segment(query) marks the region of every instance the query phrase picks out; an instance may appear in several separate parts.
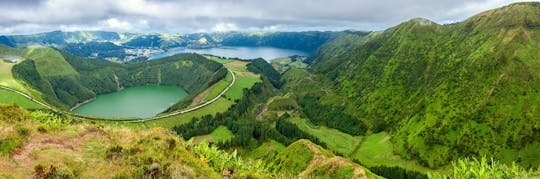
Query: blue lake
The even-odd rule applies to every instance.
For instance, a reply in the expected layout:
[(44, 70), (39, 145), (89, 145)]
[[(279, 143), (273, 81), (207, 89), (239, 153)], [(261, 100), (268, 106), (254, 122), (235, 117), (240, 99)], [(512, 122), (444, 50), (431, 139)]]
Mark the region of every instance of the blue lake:
[(232, 58), (249, 59), (262, 58), (268, 61), (278, 58), (291, 56), (296, 55), (306, 56), (310, 55), (306, 52), (297, 50), (285, 49), (270, 47), (237, 47), (223, 46), (225, 47), (220, 47), (200, 49), (180, 48), (173, 49), (167, 52), (150, 56), (149, 60), (166, 57), (182, 53), (188, 53), (209, 54), (217, 56), (227, 57)]

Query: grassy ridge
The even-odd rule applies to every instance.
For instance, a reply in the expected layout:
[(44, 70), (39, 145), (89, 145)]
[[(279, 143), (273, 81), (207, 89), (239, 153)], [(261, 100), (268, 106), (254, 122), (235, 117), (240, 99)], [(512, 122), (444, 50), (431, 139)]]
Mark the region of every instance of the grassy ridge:
[(186, 142), (166, 130), (157, 128), (143, 130), (102, 126), (97, 124), (83, 123), (76, 123), (68, 118), (40, 111), (29, 113), (17, 107), (0, 105), (0, 125), (11, 130), (6, 130), (0, 134), (0, 150), (3, 155), (0, 159), (0, 178), (27, 178), (31, 177), (54, 178), (114, 178), (118, 177), (133, 178), (172, 178), (180, 176), (211, 178), (216, 178), (220, 175), (209, 167), (208, 163), (198, 158), (188, 147)]
[(29, 91), (28, 90), (14, 78), (11, 71), (13, 66), (17, 64), (15, 63), (9, 62), (1, 60), (0, 61), (0, 85), (9, 87), (15, 89), (25, 92)]
[(299, 127), (299, 129), (315, 137), (320, 141), (326, 144), (328, 149), (342, 154), (358, 161), (364, 165), (370, 167), (382, 165), (389, 166), (398, 166), (410, 170), (424, 172), (429, 172), (434, 171), (420, 165), (413, 161), (403, 159), (393, 152), (393, 145), (388, 134), (383, 132), (366, 136), (354, 136), (341, 132), (341, 131), (323, 126), (315, 126), (306, 119), (298, 118), (290, 118), (289, 121), (290, 121)]
[(354, 136), (338, 131), (340, 130), (333, 129), (323, 126), (315, 126), (306, 119), (298, 118), (292, 118), (288, 120), (297, 125), (299, 129), (312, 135), (319, 139), (323, 143), (327, 144), (328, 149), (341, 153), (345, 155), (350, 155), (358, 144), (362, 141), (362, 136)]
[(200, 136), (193, 137), (189, 140), (193, 140), (195, 144), (196, 143), (199, 143), (203, 141), (208, 142), (223, 142), (231, 139), (235, 136), (234, 135), (226, 126), (220, 126), (217, 128), (209, 134)]
[(251, 87), (256, 83), (262, 81), (259, 79), (261, 78), (257, 76), (251, 77), (245, 77), (238, 75), (236, 79), (236, 84), (229, 89), (224, 95), (228, 98), (232, 100), (236, 100), (241, 98), (243, 94), (243, 89), (247, 89)]

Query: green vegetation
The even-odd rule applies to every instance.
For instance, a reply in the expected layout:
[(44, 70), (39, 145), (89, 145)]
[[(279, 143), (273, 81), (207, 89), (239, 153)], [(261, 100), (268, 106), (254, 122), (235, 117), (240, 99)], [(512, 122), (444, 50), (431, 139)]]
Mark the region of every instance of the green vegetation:
[(252, 150), (247, 154), (244, 155), (248, 157), (248, 158), (257, 159), (261, 159), (265, 158), (266, 159), (270, 159), (279, 153), (280, 153), (285, 150), (286, 146), (274, 140), (270, 140), (268, 141), (263, 143), (258, 147)]
[(13, 66), (17, 64), (15, 63), (9, 62), (2, 60), (0, 60), (0, 85), (8, 87), (22, 91), (26, 92), (27, 91), (24, 87), (24, 86), (20, 84), (17, 80), (14, 79), (12, 73), (11, 74), (12, 68)]
[(201, 160), (189, 148), (187, 143), (165, 130), (157, 128), (140, 130), (140, 129), (117, 128), (87, 123), (79, 123), (64, 116), (60, 116), (48, 112), (38, 111), (30, 113), (18, 107), (0, 105), (0, 125), (5, 128), (0, 134), (0, 164), (2, 168), (0, 172), (0, 178), (26, 178), (31, 177), (54, 178), (154, 178), (194, 177), (215, 178), (219, 177), (219, 173), (210, 168), (207, 162)]
[[(313, 145), (309, 143), (307, 144), (303, 144), (309, 141), (299, 141), (294, 143), (287, 147), (287, 149), (277, 155), (275, 159), (274, 158), (276, 165), (275, 170), (286, 173), (294, 174), (298, 174), (307, 168), (310, 162), (313, 158), (314, 152), (311, 151), (308, 145)], [(326, 153), (327, 157), (331, 155), (330, 153)], [(321, 147), (319, 150), (323, 150)]]
[(44, 108), (40, 105), (24, 97), (17, 93), (11, 91), (3, 90), (5, 89), (0, 89), (0, 104), (16, 104), (26, 109), (40, 109)]
[(381, 165), (390, 166), (396, 166), (411, 170), (423, 172), (433, 171), (422, 166), (413, 161), (403, 159), (399, 156), (394, 154), (393, 145), (390, 140), (390, 136), (384, 132), (375, 134), (365, 136), (363, 141), (357, 146), (357, 150), (351, 156), (352, 158), (369, 167), (377, 166)]
[(66, 109), (78, 103), (94, 97), (98, 94), (113, 92), (128, 87), (146, 85), (160, 85), (181, 86), (190, 93), (198, 93), (214, 83), (225, 77), (226, 72), (221, 64), (208, 60), (200, 55), (192, 54), (183, 54), (147, 62), (130, 64), (124, 65), (106, 61), (96, 61), (74, 56), (69, 54), (59, 52), (53, 49), (48, 48), (28, 49), (27, 60), (21, 62), (14, 66), (12, 70), (15, 78), (26, 83), (33, 88), (39, 91), (47, 102), (63, 109)]
[(360, 144), (362, 140), (362, 136), (354, 136), (338, 131), (340, 130), (333, 129), (323, 126), (315, 126), (305, 119), (299, 118), (290, 118), (289, 121), (297, 125), (299, 129), (317, 138), (326, 145), (328, 149), (342, 154), (348, 156), (352, 153), (356, 146)]
[[(207, 101), (212, 99), (219, 95), (231, 82), (231, 81), (226, 80), (222, 80), (211, 86), (213, 87), (208, 88), (208, 91), (205, 98), (204, 97), (204, 101)], [(227, 75), (230, 76), (230, 74)]]
[(283, 151), (277, 155), (272, 163), (274, 163), (273, 170), (293, 176), (297, 176), (303, 178), (360, 178), (364, 177), (369, 178), (380, 178), (361, 166), (341, 157), (336, 156), (321, 147), (314, 144), (307, 140), (298, 140), (298, 141), (290, 145)]
[(335, 100), (345, 103), (331, 103), (331, 106), (344, 106), (343, 112), (364, 123), (374, 132), (389, 131), (395, 152), (405, 159), (418, 160), (422, 165), (434, 168), (440, 167), (460, 158), (485, 156), (494, 158), (504, 163), (515, 161), (521, 166), (536, 168), (540, 165), (538, 123), (536, 119), (540, 116), (538, 102), (540, 98), (536, 89), (540, 89), (540, 79), (536, 74), (539, 68), (537, 51), (540, 47), (538, 39), (531, 37), (540, 36), (540, 13), (540, 2), (514, 4), (479, 14), (459, 23), (440, 25), (425, 19), (414, 19), (382, 32), (374, 34), (364, 41), (360, 39), (349, 41), (339, 38), (323, 47), (313, 58), (312, 64), (314, 73), (335, 79)]
[(219, 57), (212, 55), (202, 55), (206, 58), (210, 60), (212, 60), (222, 64), (224, 64), (235, 61), (236, 60), (225, 58)]
[(283, 73), (288, 70), (292, 68), (295, 69), (306, 69), (308, 66), (308, 64), (303, 62), (307, 59), (306, 57), (298, 56), (290, 56), (292, 57), (287, 57), (275, 59), (271, 60), (271, 64), (274, 69), (280, 73)]
[(270, 82), (275, 86), (273, 87), (279, 88), (281, 85), (281, 77), (279, 73), (269, 64), (263, 59), (259, 58), (259, 59), (252, 60), (247, 66), (248, 70), (257, 74), (261, 74), (264, 77), (268, 78)]
[(173, 116), (157, 120), (148, 121), (143, 124), (150, 127), (158, 127), (171, 128), (174, 126), (183, 124), (187, 123), (193, 119), (195, 117), (201, 117), (207, 115), (214, 115), (221, 112), (224, 112), (234, 103), (224, 98), (221, 98), (216, 101), (204, 107), (181, 115)]
[(445, 175), (438, 173), (430, 173), (428, 177), (436, 179), (457, 178), (477, 178), (481, 179), (500, 178), (535, 178), (539, 175), (526, 170), (513, 162), (511, 165), (506, 165), (492, 159), (490, 160), (483, 157), (480, 160), (473, 158), (474, 159), (467, 158), (452, 162), (453, 169), (451, 174)]
[(193, 137), (192, 140), (193, 140), (197, 143), (204, 141), (207, 142), (222, 142), (230, 140), (234, 137), (233, 133), (225, 126), (220, 126), (217, 128), (211, 133), (207, 135)]
[(193, 151), (200, 156), (203, 161), (207, 161), (214, 170), (220, 172), (224, 177), (228, 177), (232, 175), (239, 178), (275, 178), (278, 176), (274, 173), (269, 171), (267, 167), (260, 161), (256, 162), (243, 160), (239, 155), (237, 155), (236, 151), (230, 154), (224, 151), (220, 150), (214, 146), (210, 146), (204, 142), (200, 144), (193, 147)]
[(237, 75), (235, 85), (234, 85), (223, 95), (227, 98), (232, 100), (236, 100), (241, 98), (243, 94), (243, 90), (251, 88), (254, 84), (261, 81), (259, 76), (254, 76), (256, 75), (246, 77), (239, 75)]

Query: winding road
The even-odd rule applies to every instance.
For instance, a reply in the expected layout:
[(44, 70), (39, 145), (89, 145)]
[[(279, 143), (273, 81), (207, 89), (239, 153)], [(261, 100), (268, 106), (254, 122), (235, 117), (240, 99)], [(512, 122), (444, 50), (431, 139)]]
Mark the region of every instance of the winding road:
[(4, 86), (0, 86), (0, 89), (11, 91), (21, 95), (26, 98), (44, 107), (53, 111), (71, 116), (79, 119), (86, 120), (103, 121), (107, 122), (124, 123), (139, 123), (166, 118), (169, 117), (179, 115), (193, 111), (206, 106), (216, 101), (221, 97), (234, 85), (236, 81), (236, 77), (233, 71), (227, 69), (232, 76), (232, 80), (230, 84), (218, 95), (210, 100), (204, 103), (191, 108), (185, 109), (167, 114), (159, 116), (155, 116), (150, 118), (138, 119), (110, 119), (98, 118), (80, 115), (72, 113), (59, 110), (47, 104), (40, 101), (25, 93), (15, 89), (8, 87)]

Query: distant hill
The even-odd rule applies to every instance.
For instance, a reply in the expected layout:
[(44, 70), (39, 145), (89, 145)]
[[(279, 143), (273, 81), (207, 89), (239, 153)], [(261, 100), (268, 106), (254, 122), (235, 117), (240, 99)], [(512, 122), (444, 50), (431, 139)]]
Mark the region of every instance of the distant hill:
[(315, 50), (323, 44), (341, 34), (343, 32), (320, 32), (316, 31), (300, 32), (235, 32), (213, 33), (175, 34), (161, 33), (147, 34), (125, 33), (98, 31), (78, 31), (70, 32), (55, 31), (28, 35), (22, 35), (0, 36), (0, 43), (12, 47), (46, 46), (58, 48), (75, 55), (103, 59), (113, 58), (122, 61), (128, 61), (125, 49), (142, 48), (152, 48), (165, 50), (178, 47), (193, 48), (206, 48), (222, 46), (266, 46), (279, 48), (299, 50), (307, 52), (311, 52)]
[(374, 131), (388, 130), (393, 132), (393, 139), (398, 154), (408, 159), (417, 159), (426, 166), (437, 167), (456, 159), (468, 156), (488, 156), (507, 162), (517, 161), (521, 165), (534, 168), (540, 165), (540, 120), (540, 102), (540, 78), (538, 74), (540, 67), (538, 51), (540, 45), (540, 2), (513, 4), (500, 8), (484, 12), (459, 23), (440, 25), (428, 20), (419, 18), (408, 21), (387, 30), (370, 35), (368, 40), (358, 35), (346, 33), (327, 43), (320, 48), (311, 59), (312, 71), (335, 80), (335, 89), (343, 99), (344, 104), (336, 103), (335, 106), (344, 106), (344, 111), (365, 123)]

